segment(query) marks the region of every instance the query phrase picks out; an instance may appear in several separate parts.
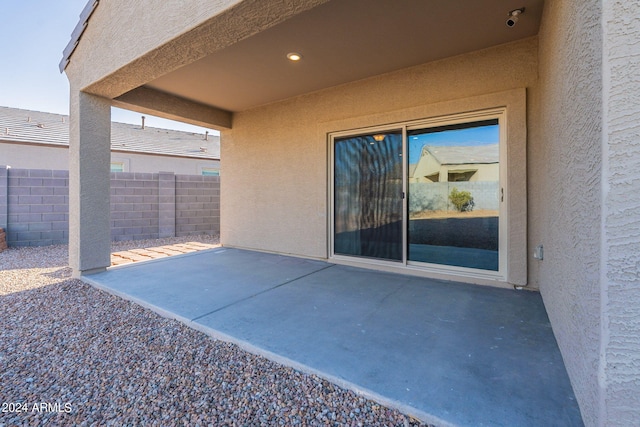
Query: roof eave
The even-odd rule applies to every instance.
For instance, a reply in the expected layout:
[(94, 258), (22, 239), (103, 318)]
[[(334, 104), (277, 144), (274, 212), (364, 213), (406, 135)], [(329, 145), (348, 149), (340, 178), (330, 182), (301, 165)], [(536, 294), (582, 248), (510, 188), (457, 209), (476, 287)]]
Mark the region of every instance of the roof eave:
[(81, 37), (88, 25), (88, 22), (91, 16), (97, 7), (100, 0), (89, 0), (79, 17), (79, 21), (71, 35), (71, 39), (63, 51), (63, 57), (59, 65), (60, 73), (64, 72), (70, 61), (72, 55), (79, 43)]

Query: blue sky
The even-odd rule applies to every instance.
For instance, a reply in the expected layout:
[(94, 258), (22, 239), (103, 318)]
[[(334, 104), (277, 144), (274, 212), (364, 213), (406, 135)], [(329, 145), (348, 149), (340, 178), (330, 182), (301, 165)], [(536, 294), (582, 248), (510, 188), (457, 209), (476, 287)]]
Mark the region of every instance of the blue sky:
[[(69, 85), (65, 74), (60, 74), (58, 66), (62, 56), (62, 52), (70, 40), (70, 35), (78, 22), (80, 14), (88, 0), (1, 0), (0, 7), (2, 22), (0, 26), (0, 106), (10, 107), (62, 114), (68, 114), (69, 92)], [(179, 129), (188, 131), (205, 132), (202, 128), (151, 117), (147, 115), (147, 126)], [(112, 108), (112, 120), (136, 124), (140, 123), (141, 114)]]

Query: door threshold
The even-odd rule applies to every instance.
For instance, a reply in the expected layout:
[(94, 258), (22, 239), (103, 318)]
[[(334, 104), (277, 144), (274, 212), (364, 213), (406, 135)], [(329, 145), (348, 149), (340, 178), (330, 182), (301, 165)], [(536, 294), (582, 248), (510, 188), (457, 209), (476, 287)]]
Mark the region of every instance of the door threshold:
[(327, 260), (335, 264), (368, 269), (397, 274), (401, 274), (446, 281), (470, 283), (485, 286), (495, 287), (507, 289), (514, 289), (514, 284), (509, 283), (501, 276), (497, 274), (485, 273), (473, 271), (463, 271), (456, 269), (455, 271), (438, 269), (434, 268), (390, 261), (382, 261), (375, 259), (357, 258), (337, 256), (332, 256)]

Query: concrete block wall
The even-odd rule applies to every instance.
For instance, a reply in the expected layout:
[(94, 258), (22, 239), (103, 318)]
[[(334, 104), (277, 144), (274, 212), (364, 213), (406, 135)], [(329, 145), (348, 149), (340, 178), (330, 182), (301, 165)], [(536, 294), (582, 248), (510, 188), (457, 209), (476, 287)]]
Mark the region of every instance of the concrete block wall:
[(164, 172), (160, 172), (158, 178), (158, 191), (159, 213), (158, 215), (159, 223), (158, 227), (159, 237), (167, 237), (176, 235), (176, 179), (174, 173)]
[[(171, 172), (149, 173), (135, 173), (119, 172), (111, 174), (111, 195), (110, 205), (111, 237), (114, 241), (143, 239), (201, 234), (220, 234), (220, 177), (177, 175)], [(55, 244), (67, 244), (69, 237), (69, 171), (63, 170), (14, 169), (0, 165), (0, 227), (6, 230), (6, 241), (9, 246), (41, 246)]]
[(206, 232), (217, 234), (220, 232), (220, 177), (214, 176), (176, 175), (175, 188), (175, 195), (176, 205), (175, 214), (176, 236), (182, 236), (192, 234), (199, 234)]
[(69, 207), (68, 189), (69, 175), (68, 171), (59, 170), (17, 169), (8, 169), (6, 186), (7, 196), (7, 218), (6, 235), (7, 243), (11, 246), (40, 246), (56, 244), (64, 244), (68, 242), (69, 215)]
[(158, 178), (159, 174), (145, 173), (111, 172), (111, 237), (113, 241), (151, 239), (159, 237), (158, 227), (159, 223), (158, 216), (159, 209), (158, 200)]
[(0, 165), (0, 228), (6, 229), (7, 225), (8, 215), (8, 193), (7, 195), (8, 187), (8, 166), (4, 165)]

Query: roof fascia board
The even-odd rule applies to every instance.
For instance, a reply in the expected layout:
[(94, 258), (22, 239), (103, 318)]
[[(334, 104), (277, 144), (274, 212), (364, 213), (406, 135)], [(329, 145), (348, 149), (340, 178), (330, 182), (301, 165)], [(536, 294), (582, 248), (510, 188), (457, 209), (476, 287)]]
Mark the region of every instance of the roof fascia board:
[(132, 90), (116, 98), (111, 102), (114, 106), (167, 119), (179, 121), (203, 127), (217, 129), (231, 129), (233, 113), (229, 111), (199, 103), (146, 87), (142, 86)]

